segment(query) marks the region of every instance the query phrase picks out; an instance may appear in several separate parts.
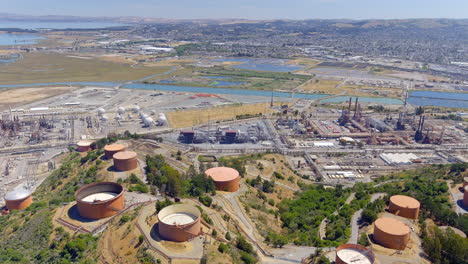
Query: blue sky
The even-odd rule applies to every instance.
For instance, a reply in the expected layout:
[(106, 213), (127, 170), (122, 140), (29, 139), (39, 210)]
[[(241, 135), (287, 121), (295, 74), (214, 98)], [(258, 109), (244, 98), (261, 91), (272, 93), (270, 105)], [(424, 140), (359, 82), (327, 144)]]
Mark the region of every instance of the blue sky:
[(54, 15), (110, 16), (139, 16), (169, 18), (236, 18), (259, 19), (286, 18), (294, 19), (333, 18), (350, 18), (355, 19), (382, 18), (386, 19), (395, 18), (468, 18), (468, 0), (72, 0), (0, 0), (1, 12), (22, 14), (43, 15), (49, 14)]

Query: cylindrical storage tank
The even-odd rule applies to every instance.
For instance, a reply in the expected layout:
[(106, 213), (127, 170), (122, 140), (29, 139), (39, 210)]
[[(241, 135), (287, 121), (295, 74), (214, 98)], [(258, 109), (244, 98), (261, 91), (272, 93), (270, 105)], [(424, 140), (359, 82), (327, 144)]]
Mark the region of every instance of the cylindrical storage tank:
[(468, 177), (464, 177), (463, 184), (463, 190), (467, 185), (468, 187)]
[(109, 144), (111, 145), (107, 145), (104, 147), (105, 157), (110, 160), (111, 159), (112, 159), (114, 154), (118, 152), (125, 151), (126, 147), (125, 145), (119, 144)]
[(119, 107), (118, 109), (118, 113), (121, 115), (123, 115), (126, 111), (125, 107)]
[(336, 259), (335, 263), (338, 264), (375, 264), (375, 256), (371, 250), (363, 246), (356, 244), (345, 244), (340, 246), (336, 250)]
[(98, 108), (97, 111), (98, 115), (101, 116), (106, 112), (105, 109), (101, 108)]
[(205, 175), (212, 178), (216, 186), (216, 189), (220, 191), (234, 192), (239, 189), (240, 181), (240, 176), (238, 171), (234, 169), (226, 167), (214, 167), (216, 168), (211, 168), (205, 171)]
[(92, 147), (91, 149), (92, 142), (86, 141), (79, 141), (77, 144), (77, 151), (80, 152), (86, 152), (92, 150)]
[(463, 204), (465, 208), (468, 208), (468, 185), (464, 187), (464, 193)]
[(133, 110), (134, 113), (138, 113), (140, 111), (140, 107), (137, 105), (135, 105), (132, 110)]
[(153, 118), (149, 117), (145, 117), (143, 120), (145, 126), (149, 127), (153, 125), (154, 123), (154, 122)]
[(190, 205), (182, 204), (176, 204), (163, 208), (158, 214), (158, 227), (159, 233), (162, 238), (166, 240), (177, 242), (184, 242), (196, 237), (200, 234), (201, 230), (201, 225), (200, 218), (201, 214), (198, 208)]
[(25, 209), (31, 205), (33, 201), (32, 202), (32, 197), (31, 192), (27, 191), (27, 190), (22, 189), (20, 190), (15, 190), (8, 193), (6, 195), (4, 198), (5, 199), (6, 207), (8, 211), (15, 210), (21, 210)]
[(403, 195), (395, 195), (391, 197), (390, 196), (389, 211), (389, 212), (402, 217), (413, 219), (418, 219), (419, 215), (420, 205), (419, 201), (411, 197)]
[(405, 249), (410, 237), (410, 229), (407, 225), (400, 221), (392, 218), (384, 218), (386, 217), (377, 219), (374, 223), (374, 230), (373, 237), (376, 242), (380, 245), (384, 247), (399, 250), (403, 250)]
[(86, 185), (77, 190), (75, 194), (75, 197), (77, 204), (78, 213), (83, 217), (91, 219), (100, 219), (109, 217), (115, 215), (124, 208), (124, 190), (121, 185), (113, 182), (99, 182)]
[(120, 151), (122, 152), (118, 152), (113, 155), (114, 164), (114, 168), (117, 170), (122, 171), (128, 171), (136, 169), (138, 165), (137, 159), (137, 155), (135, 152), (131, 151)]

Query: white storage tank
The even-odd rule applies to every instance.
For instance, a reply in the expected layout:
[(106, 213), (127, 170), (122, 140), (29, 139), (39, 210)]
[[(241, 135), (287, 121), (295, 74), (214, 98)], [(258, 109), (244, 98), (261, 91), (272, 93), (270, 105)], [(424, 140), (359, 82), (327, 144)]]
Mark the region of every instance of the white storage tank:
[(154, 122), (153, 118), (149, 117), (145, 117), (143, 120), (145, 126), (151, 126), (155, 123)]
[(104, 108), (98, 108), (97, 111), (98, 115), (101, 116), (106, 112)]
[(118, 113), (121, 115), (123, 115), (126, 111), (125, 107), (119, 107), (118, 109)]
[(158, 119), (158, 123), (159, 125), (163, 125), (167, 123), (167, 119), (164, 113), (160, 113)]
[(134, 113), (138, 113), (140, 111), (140, 107), (137, 105), (136, 104), (133, 108), (133, 111)]

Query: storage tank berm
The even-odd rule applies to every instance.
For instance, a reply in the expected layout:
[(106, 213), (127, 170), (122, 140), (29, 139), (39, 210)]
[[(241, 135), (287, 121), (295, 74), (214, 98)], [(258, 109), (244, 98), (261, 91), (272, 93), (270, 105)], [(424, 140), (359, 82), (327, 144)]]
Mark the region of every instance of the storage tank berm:
[(113, 155), (114, 167), (116, 170), (123, 171), (128, 171), (136, 169), (138, 165), (137, 156), (136, 152), (130, 151), (122, 151), (118, 152)]
[(232, 168), (226, 167), (214, 167), (216, 168), (211, 168), (205, 171), (205, 175), (212, 178), (215, 184), (217, 190), (221, 191), (234, 192), (238, 190), (240, 183), (240, 176), (238, 171)]
[(100, 219), (112, 216), (124, 209), (125, 202), (124, 199), (124, 190), (121, 185), (113, 182), (98, 182), (86, 185), (82, 187), (75, 192), (75, 196), (78, 213), (83, 217), (91, 219)]
[(374, 223), (374, 230), (373, 237), (376, 242), (380, 245), (384, 247), (399, 250), (405, 249), (408, 242), (410, 238), (410, 229), (407, 225), (400, 221), (392, 218), (384, 217), (377, 219)]
[(395, 195), (391, 197), (390, 196), (389, 211), (389, 212), (402, 217), (413, 219), (418, 219), (419, 215), (420, 207), (420, 202), (415, 199), (411, 197), (403, 195)]
[(169, 241), (178, 242), (184, 242), (196, 237), (201, 233), (201, 222), (200, 218), (201, 214), (198, 208), (190, 205), (184, 204), (174, 204), (176, 205), (171, 205), (164, 208), (157, 214), (158, 220), (158, 227), (159, 235), (164, 239)]

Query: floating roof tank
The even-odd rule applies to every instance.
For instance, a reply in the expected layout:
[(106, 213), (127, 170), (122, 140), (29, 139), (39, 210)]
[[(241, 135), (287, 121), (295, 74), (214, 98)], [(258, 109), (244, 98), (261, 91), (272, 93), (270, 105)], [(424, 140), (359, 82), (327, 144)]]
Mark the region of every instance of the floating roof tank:
[(216, 190), (223, 191), (234, 192), (239, 189), (240, 181), (240, 176), (238, 171), (234, 169), (227, 167), (214, 167), (216, 168), (211, 168), (205, 171), (205, 175), (212, 178), (216, 186)]
[(111, 159), (112, 159), (114, 154), (118, 152), (125, 151), (126, 147), (125, 145), (119, 144), (109, 144), (104, 147), (105, 157), (110, 160)]
[(400, 221), (392, 218), (385, 217), (377, 219), (374, 223), (374, 232), (373, 236), (375, 241), (380, 245), (384, 247), (399, 250), (404, 250), (410, 238), (410, 229), (407, 225)]
[(8, 211), (15, 210), (21, 210), (25, 209), (31, 205), (32, 203), (32, 195), (30, 191), (23, 189), (18, 189), (20, 190), (15, 190), (8, 193), (7, 193), (5, 197), (4, 197), (6, 205)]
[(184, 242), (194, 238), (198, 236), (201, 232), (201, 225), (200, 218), (201, 214), (199, 209), (193, 206), (185, 204), (176, 204), (163, 208), (158, 214), (158, 227), (159, 233), (162, 238), (166, 240), (177, 242)]
[(395, 195), (391, 197), (390, 196), (389, 211), (392, 213), (399, 216), (412, 219), (418, 219), (419, 215), (420, 205), (419, 201), (411, 197), (403, 195)]
[(336, 250), (336, 264), (375, 264), (375, 256), (371, 250), (363, 246), (355, 244), (345, 244), (340, 246)]
[(115, 215), (124, 208), (124, 190), (121, 185), (113, 182), (99, 182), (89, 184), (82, 187), (75, 192), (75, 197), (77, 204), (78, 213), (83, 217), (91, 219), (100, 219), (109, 217)]
[(77, 144), (77, 151), (80, 152), (86, 152), (91, 150), (91, 148), (92, 142), (88, 141), (79, 141)]
[(130, 151), (122, 151), (115, 153), (113, 156), (114, 163), (114, 167), (116, 170), (123, 171), (128, 171), (136, 169), (138, 165), (137, 156), (136, 152)]

